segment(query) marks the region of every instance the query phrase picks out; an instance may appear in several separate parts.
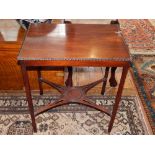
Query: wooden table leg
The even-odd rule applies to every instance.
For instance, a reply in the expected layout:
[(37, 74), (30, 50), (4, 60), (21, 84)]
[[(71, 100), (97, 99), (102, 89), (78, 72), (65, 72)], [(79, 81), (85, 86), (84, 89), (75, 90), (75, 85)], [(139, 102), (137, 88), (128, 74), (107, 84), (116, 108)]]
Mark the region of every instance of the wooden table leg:
[(108, 75), (109, 73), (109, 67), (106, 67), (105, 72), (104, 78), (107, 80), (103, 81), (102, 90), (101, 89), (101, 94), (104, 95), (107, 82)]
[(28, 105), (31, 117), (33, 129), (34, 132), (37, 132), (36, 121), (35, 123), (34, 109), (32, 99), (30, 86), (29, 81), (27, 70), (25, 64), (23, 64), (22, 62), (21, 67), (23, 78), (24, 85), (25, 87), (26, 95), (28, 103)]
[(130, 67), (123, 67), (122, 75), (120, 81), (120, 82), (117, 93), (115, 100), (115, 104), (114, 104), (112, 113), (111, 118), (108, 129), (109, 134), (110, 133), (113, 126), (113, 125), (116, 115), (119, 105), (119, 103), (121, 99), (122, 92), (125, 81), (127, 75), (128, 69)]
[(41, 68), (39, 67), (37, 71), (38, 79), (39, 88), (40, 92), (40, 95), (43, 95), (43, 89), (41, 79)]
[(73, 81), (72, 77), (73, 73), (73, 67), (70, 66), (66, 68), (68, 68), (68, 77), (65, 83), (67, 85), (65, 86), (69, 86), (72, 87), (73, 85)]
[(117, 82), (115, 76), (115, 72), (117, 68), (118, 67), (112, 67), (111, 70), (111, 76), (109, 80), (111, 88), (112, 87), (116, 87), (117, 86)]

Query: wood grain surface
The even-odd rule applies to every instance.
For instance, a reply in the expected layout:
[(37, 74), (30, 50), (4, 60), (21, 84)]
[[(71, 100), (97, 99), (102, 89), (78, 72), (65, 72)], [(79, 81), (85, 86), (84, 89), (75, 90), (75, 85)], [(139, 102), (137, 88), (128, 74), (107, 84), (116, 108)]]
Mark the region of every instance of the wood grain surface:
[[(22, 90), (24, 89), (23, 84), (23, 80), (22, 78), (20, 66), (17, 63), (17, 57), (22, 44), (23, 39), (25, 34), (25, 30), (24, 30), (21, 28), (20, 28), (18, 33), (17, 40), (15, 41), (5, 41), (3, 36), (0, 32), (0, 91), (3, 90)], [(42, 73), (44, 77), (45, 77), (49, 80), (53, 81), (57, 83), (62, 84), (64, 83), (64, 74), (63, 70), (58, 71), (54, 70), (55, 71), (45, 71)], [(30, 79), (30, 83), (32, 90), (38, 90), (37, 73), (36, 71), (30, 71), (29, 74)], [(52, 89), (52, 88), (45, 84), (43, 87), (47, 90)]]
[(75, 59), (77, 60), (82, 59), (94, 59), (92, 60), (101, 59), (129, 59), (129, 54), (127, 48), (124, 43), (120, 34), (119, 26), (109, 24), (105, 25), (95, 24), (36, 24), (38, 25), (32, 24), (29, 29), (21, 51), (19, 55), (18, 60), (55, 60), (64, 59), (62, 60)]

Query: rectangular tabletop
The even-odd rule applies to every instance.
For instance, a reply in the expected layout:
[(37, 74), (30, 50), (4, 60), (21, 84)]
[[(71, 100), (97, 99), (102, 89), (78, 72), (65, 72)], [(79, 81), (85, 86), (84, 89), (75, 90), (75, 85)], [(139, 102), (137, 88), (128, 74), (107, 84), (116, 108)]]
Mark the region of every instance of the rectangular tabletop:
[[(50, 61), (56, 61), (62, 63), (68, 61), (108, 61), (125, 62), (129, 62), (130, 60), (128, 49), (125, 44), (120, 33), (118, 26), (117, 25), (85, 24), (32, 24), (29, 28), (24, 41), (20, 52), (18, 58), (19, 61), (39, 61), (43, 60)], [(69, 65), (65, 63), (64, 66)]]
[[(126, 77), (128, 71), (130, 58), (129, 54), (128, 49), (125, 44), (120, 33), (117, 25), (95, 25), (73, 24), (38, 24), (36, 25), (31, 25), (24, 40), (23, 45), (19, 54), (18, 59), (21, 64), (23, 79), (25, 87), (28, 104), (31, 116), (32, 123), (34, 132), (38, 131), (37, 130), (35, 119), (35, 115), (36, 116), (50, 109), (60, 106), (68, 104), (72, 102), (77, 103), (94, 108), (103, 112), (111, 116), (110, 122), (108, 128), (108, 132), (110, 132), (112, 128), (114, 122), (118, 107), (120, 101), (123, 88)], [(100, 105), (96, 105), (93, 101), (89, 99), (86, 95), (89, 90), (98, 84), (103, 82), (102, 91), (103, 96), (105, 91), (109, 69), (108, 67), (123, 67), (122, 74), (115, 100), (114, 106), (112, 112), (108, 111), (105, 107)], [(31, 91), (28, 73), (28, 66), (41, 66), (41, 67), (37, 68), (39, 87), (41, 96), (43, 93), (42, 82), (48, 84), (56, 89), (61, 93), (60, 98), (53, 103), (47, 104), (39, 108), (34, 113), (33, 100), (32, 102)], [(82, 86), (73, 86), (72, 77), (72, 70), (70, 66), (106, 66), (105, 76), (101, 79), (90, 84)], [(45, 79), (41, 77), (41, 74), (42, 66), (63, 66), (68, 66), (68, 77), (65, 83), (67, 86), (61, 86)]]

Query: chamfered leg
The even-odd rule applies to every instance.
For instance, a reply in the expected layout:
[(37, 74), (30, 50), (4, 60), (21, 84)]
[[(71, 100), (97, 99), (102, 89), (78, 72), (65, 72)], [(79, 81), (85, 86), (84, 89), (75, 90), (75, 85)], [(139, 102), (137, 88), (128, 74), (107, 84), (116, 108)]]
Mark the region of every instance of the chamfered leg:
[(122, 92), (124, 85), (128, 70), (128, 67), (123, 67), (123, 69), (119, 85), (116, 96), (115, 101), (115, 103), (113, 107), (111, 118), (108, 129), (108, 132), (111, 132), (111, 130), (113, 126), (113, 125), (116, 115), (119, 105), (119, 103), (121, 99)]
[(28, 103), (28, 105), (29, 109), (32, 122), (32, 124), (34, 132), (37, 132), (36, 121), (35, 123), (34, 109), (32, 99), (30, 85), (27, 71), (26, 67), (24, 63), (21, 64), (21, 68), (23, 79), (24, 85), (25, 87), (26, 95)]

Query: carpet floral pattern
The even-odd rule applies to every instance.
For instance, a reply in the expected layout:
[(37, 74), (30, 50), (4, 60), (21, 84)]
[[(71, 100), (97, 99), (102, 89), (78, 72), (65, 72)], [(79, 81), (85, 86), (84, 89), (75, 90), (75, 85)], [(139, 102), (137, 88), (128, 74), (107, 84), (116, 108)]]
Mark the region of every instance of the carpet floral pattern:
[(139, 77), (140, 77), (145, 89), (147, 94), (149, 98), (149, 100), (155, 100), (155, 56), (149, 56), (137, 55), (139, 56), (134, 56), (133, 59), (134, 64), (137, 70)]
[(154, 53), (155, 55), (155, 28), (150, 22), (148, 19), (132, 19), (130, 20), (119, 20), (120, 22), (121, 30), (123, 34), (125, 40), (129, 47), (131, 53), (134, 54), (150, 54)]
[[(107, 115), (103, 113), (87, 107), (76, 104), (70, 104), (62, 107), (58, 107), (40, 115), (36, 117), (37, 126), (38, 130), (37, 134), (68, 135), (101, 135), (108, 134), (107, 132), (108, 124), (110, 119)], [(0, 97), (0, 134), (18, 135), (21, 134), (33, 134), (32, 130), (31, 121), (28, 111), (26, 99), (24, 96), (20, 97), (6, 97), (2, 96), (4, 97)], [(141, 110), (138, 105), (137, 97), (132, 96), (128, 97), (122, 97), (121, 104), (111, 134), (121, 134), (127, 135), (125, 134), (137, 135), (148, 134), (145, 122), (143, 119)], [(108, 109), (112, 109), (112, 106), (114, 102), (114, 97), (110, 97), (106, 96), (104, 98), (100, 96), (95, 96), (90, 98), (97, 102), (95, 104), (105, 105)], [(33, 100), (36, 109), (38, 107), (54, 101), (58, 97), (41, 96), (43, 97), (35, 96), (34, 95)]]
[(152, 25), (153, 21), (146, 19), (138, 19), (140, 20), (134, 19), (136, 20), (120, 20), (120, 22), (122, 33), (126, 42), (129, 47), (129, 50), (133, 59), (132, 70), (133, 68), (133, 77), (135, 81), (136, 86), (142, 101), (149, 120), (151, 126), (154, 134), (155, 134), (155, 25)]

